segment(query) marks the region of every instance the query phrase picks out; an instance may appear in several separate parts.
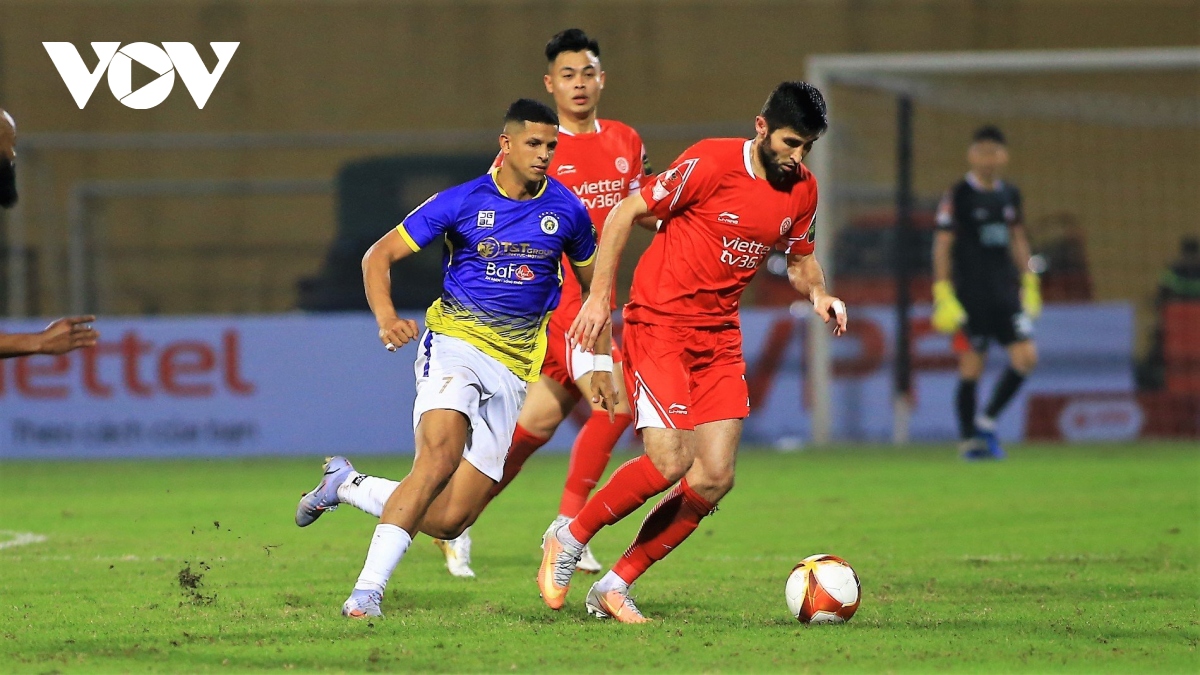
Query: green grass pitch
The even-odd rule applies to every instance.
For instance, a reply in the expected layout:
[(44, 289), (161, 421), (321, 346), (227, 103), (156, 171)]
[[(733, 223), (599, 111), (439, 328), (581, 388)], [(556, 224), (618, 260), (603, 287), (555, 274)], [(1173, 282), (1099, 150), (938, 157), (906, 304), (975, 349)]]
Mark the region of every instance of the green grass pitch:
[[(5, 462), (0, 467), (4, 498), (0, 511), (0, 543), (22, 532), (45, 536), (44, 541), (0, 548), (0, 672), (123, 672), (368, 671), (891, 672), (1200, 671), (1200, 450), (1195, 443), (1013, 448), (1008, 462), (964, 465), (947, 449), (858, 448), (789, 454), (745, 451), (739, 462), (737, 488), (684, 546), (649, 572), (634, 590), (641, 608), (657, 621), (645, 626), (616, 625), (587, 617), (582, 602), (592, 577), (577, 576), (566, 608), (557, 614), (542, 606), (534, 586), (539, 537), (555, 511), (567, 460), (562, 456), (535, 457), (513, 487), (494, 503), (475, 528), (475, 581), (451, 579), (428, 538), (419, 538), (393, 578), (384, 603), (385, 620), (345, 621), (338, 613), (364, 558), (373, 520), (347, 506), (302, 531), (291, 523), (296, 499), (318, 479), (320, 458), (133, 462)], [(783, 596), (784, 581), (795, 561), (821, 551), (843, 556), (855, 566), (864, 584), (861, 609), (845, 627), (803, 627), (788, 615)], [(641, 520), (639, 513), (594, 539), (596, 554), (608, 564), (626, 547)], [(361, 470), (399, 478), (407, 469), (406, 457), (353, 457)], [(180, 588), (184, 570), (198, 586)]]

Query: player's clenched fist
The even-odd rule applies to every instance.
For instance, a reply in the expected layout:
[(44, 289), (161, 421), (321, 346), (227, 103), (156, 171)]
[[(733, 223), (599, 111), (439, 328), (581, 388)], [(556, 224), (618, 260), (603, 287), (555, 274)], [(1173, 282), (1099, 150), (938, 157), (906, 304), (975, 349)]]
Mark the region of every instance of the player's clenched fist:
[(593, 351), (598, 338), (611, 321), (611, 313), (609, 307), (609, 299), (598, 294), (589, 295), (584, 302), (570, 329), (569, 334), (572, 345), (576, 345), (587, 351)]
[(380, 340), (389, 351), (395, 351), (402, 347), (409, 342), (416, 339), (419, 333), (418, 325), (415, 320), (395, 318), (378, 322), (380, 326), (379, 334)]

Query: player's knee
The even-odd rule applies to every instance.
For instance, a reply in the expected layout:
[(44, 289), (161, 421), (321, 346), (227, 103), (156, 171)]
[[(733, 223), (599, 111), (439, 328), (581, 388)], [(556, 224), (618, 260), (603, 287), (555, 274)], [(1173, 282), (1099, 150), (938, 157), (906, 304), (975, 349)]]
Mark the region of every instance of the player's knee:
[(1012, 364), (1014, 369), (1023, 374), (1028, 374), (1036, 368), (1038, 361), (1038, 356), (1036, 348), (1032, 342), (1030, 342), (1013, 351), (1012, 360)]
[(681, 444), (672, 448), (670, 452), (660, 452), (651, 456), (652, 462), (665, 479), (673, 483), (684, 477), (692, 466), (694, 459), (692, 449), (685, 444)]
[(688, 483), (691, 488), (714, 503), (732, 490), (735, 483), (735, 476), (732, 468), (724, 468), (715, 470), (702, 468), (698, 470), (693, 470), (688, 476)]
[(454, 448), (452, 443), (433, 440), (428, 440), (421, 445), (418, 451), (414, 468), (420, 467), (420, 471), (429, 477), (442, 481), (448, 480), (458, 467), (460, 463), (461, 448)]

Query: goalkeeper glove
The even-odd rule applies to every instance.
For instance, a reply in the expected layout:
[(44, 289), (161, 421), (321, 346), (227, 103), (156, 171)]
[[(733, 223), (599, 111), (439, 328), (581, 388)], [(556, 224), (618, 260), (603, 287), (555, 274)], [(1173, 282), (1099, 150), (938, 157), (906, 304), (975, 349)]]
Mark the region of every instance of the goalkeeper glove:
[(944, 333), (954, 333), (967, 318), (965, 310), (955, 295), (953, 287), (949, 281), (938, 281), (933, 286), (933, 293), (934, 307), (931, 321), (934, 328), (938, 331)]
[(1031, 319), (1035, 319), (1041, 314), (1043, 305), (1042, 297), (1040, 287), (1040, 280), (1037, 274), (1030, 271), (1023, 274), (1022, 281), (1021, 302), (1024, 313)]

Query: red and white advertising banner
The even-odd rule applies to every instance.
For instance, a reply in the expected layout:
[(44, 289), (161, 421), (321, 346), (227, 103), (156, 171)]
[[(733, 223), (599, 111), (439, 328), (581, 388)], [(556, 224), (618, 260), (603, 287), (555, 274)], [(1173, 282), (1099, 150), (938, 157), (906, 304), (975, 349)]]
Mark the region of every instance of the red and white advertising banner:
[[(373, 319), (365, 314), (295, 315), (253, 317), (103, 318), (95, 322), (102, 336), (98, 347), (61, 356), (37, 356), (0, 361), (0, 457), (17, 458), (364, 453), (413, 452), (414, 344), (392, 354), (379, 344)], [(1042, 363), (1001, 421), (1000, 433), (1007, 439), (1024, 438), (1027, 400), (1032, 394), (1131, 393), (1133, 312), (1125, 303), (1048, 307), (1036, 327)], [(746, 426), (746, 442), (792, 448), (807, 441), (811, 427), (808, 400), (803, 384), (805, 321), (782, 310), (748, 310), (741, 313), (753, 410)], [(839, 441), (876, 441), (890, 438), (892, 426), (891, 388), (895, 321), (891, 307), (851, 307), (849, 335), (834, 341), (833, 427)], [(942, 440), (956, 436), (952, 405), (956, 363), (948, 339), (928, 329), (928, 308), (917, 308), (913, 324), (915, 407), (910, 429), (913, 439)], [(1061, 437), (1088, 439), (1100, 434), (1127, 435), (1136, 422), (1135, 414), (1112, 402), (1073, 408)], [(1004, 354), (994, 349), (981, 389), (981, 400), (1004, 365)], [(568, 421), (548, 446), (557, 449), (568, 448), (578, 427)], [(40, 329), (45, 322), (7, 321), (0, 328), (8, 332)]]

